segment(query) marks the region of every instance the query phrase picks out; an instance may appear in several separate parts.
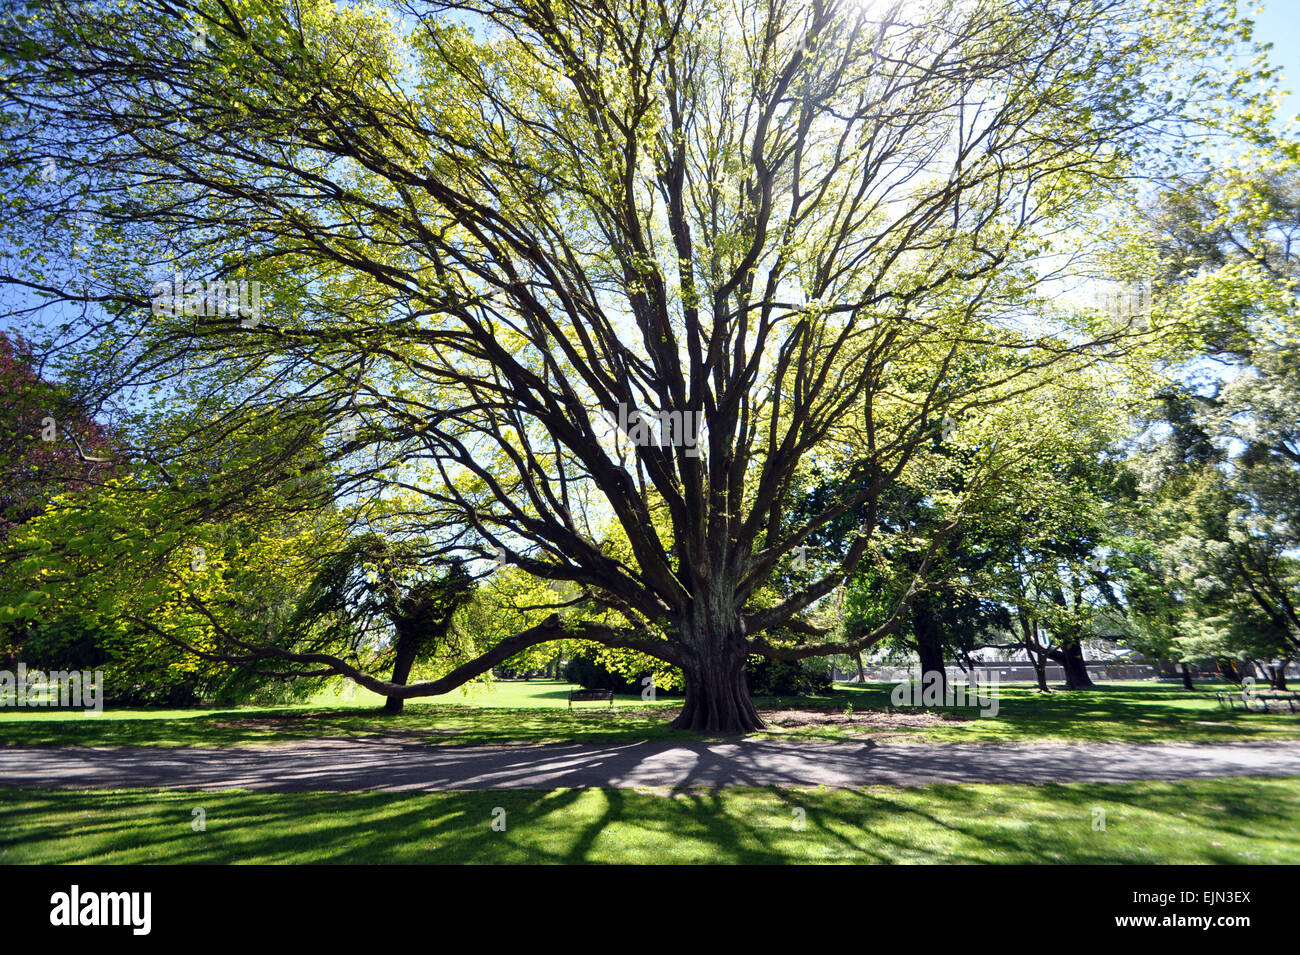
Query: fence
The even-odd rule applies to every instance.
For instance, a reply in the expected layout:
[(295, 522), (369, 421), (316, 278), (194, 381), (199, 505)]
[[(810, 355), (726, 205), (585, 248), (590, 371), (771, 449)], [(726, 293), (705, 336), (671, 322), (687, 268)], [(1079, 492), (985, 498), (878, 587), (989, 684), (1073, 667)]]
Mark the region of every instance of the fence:
[[(1152, 680), (1160, 678), (1157, 670), (1151, 666), (1096, 661), (1086, 664), (1090, 678), (1099, 682), (1131, 680)], [(1025, 662), (994, 662), (978, 664), (974, 667), (973, 676), (980, 680), (996, 679), (1000, 682), (1036, 682), (1037, 678), (1033, 665)], [(894, 683), (921, 680), (921, 672), (918, 666), (906, 667), (865, 667), (866, 682)], [(947, 679), (952, 682), (968, 682), (972, 677), (972, 672), (956, 667), (945, 667)], [(1063, 668), (1056, 664), (1049, 664), (1045, 670), (1048, 681), (1060, 682), (1064, 680)], [(856, 670), (845, 672), (836, 671), (835, 680), (843, 682), (858, 682), (858, 674)]]

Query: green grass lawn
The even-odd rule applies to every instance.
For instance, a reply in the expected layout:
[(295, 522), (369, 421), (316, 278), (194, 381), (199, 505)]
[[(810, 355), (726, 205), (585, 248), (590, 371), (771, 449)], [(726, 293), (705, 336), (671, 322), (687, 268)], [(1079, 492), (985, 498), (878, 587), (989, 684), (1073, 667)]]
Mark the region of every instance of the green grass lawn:
[[(1179, 684), (1141, 681), (1100, 684), (1091, 690), (1041, 693), (1028, 684), (1000, 686), (997, 717), (974, 717), (974, 710), (933, 710), (943, 722), (918, 729), (903, 728), (889, 732), (937, 742), (1014, 742), (1027, 740), (1157, 742), (1198, 742), (1300, 738), (1300, 714), (1247, 712), (1240, 707), (1230, 710), (1219, 705), (1215, 692), (1234, 688), (1226, 684), (1202, 684), (1194, 691), (1183, 690)], [(892, 684), (843, 685), (837, 685), (836, 699), (824, 701), (824, 705), (846, 707), (851, 703), (855, 712), (888, 710)], [(846, 738), (856, 731), (840, 723), (824, 735), (808, 727), (796, 731), (803, 738)]]
[[(774, 863), (801, 862), (907, 863), (1300, 863), (1300, 779), (1253, 778), (1113, 784), (943, 785), (911, 789), (826, 790), (724, 789), (662, 793), (604, 789), (500, 792), (292, 794), (0, 789), (0, 863)], [(206, 813), (206, 832), (192, 829), (196, 807)], [(505, 831), (493, 831), (494, 809), (505, 809)], [(1097, 810), (1104, 810), (1105, 832), (1093, 828)], [(801, 809), (805, 829), (795, 829)]]
[[(616, 698), (614, 709), (604, 704), (579, 704), (567, 709), (568, 684), (554, 681), (501, 682), (434, 699), (408, 701), (406, 713), (392, 718), (377, 712), (379, 698), (369, 693), (324, 694), (297, 706), (106, 710), (100, 715), (30, 709), (0, 709), (0, 745), (246, 745), (327, 736), (400, 736), (436, 744), (533, 744), (551, 742), (614, 742), (697, 739), (668, 727), (681, 702), (668, 696), (649, 704), (634, 696)], [(1188, 693), (1175, 684), (1136, 682), (1101, 685), (1095, 690), (1041, 694), (1027, 685), (1001, 685), (998, 716), (978, 719), (972, 710), (892, 710), (889, 704), (891, 684), (839, 685), (831, 695), (809, 699), (759, 699), (770, 725), (765, 737), (789, 739), (903, 739), (939, 742), (1108, 741), (1228, 741), (1300, 738), (1300, 715), (1221, 709), (1209, 684)]]

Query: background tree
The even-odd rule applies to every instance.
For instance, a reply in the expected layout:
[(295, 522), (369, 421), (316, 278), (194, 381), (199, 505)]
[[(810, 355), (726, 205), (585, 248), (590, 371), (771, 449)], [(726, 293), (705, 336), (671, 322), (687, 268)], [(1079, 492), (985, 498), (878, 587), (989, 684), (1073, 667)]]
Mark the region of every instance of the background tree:
[[(109, 455), (109, 431), (88, 413), (86, 406), (72, 388), (43, 377), (30, 343), (0, 331), (0, 549), (19, 527), (40, 516), (57, 496), (67, 493), (89, 493), (120, 471)], [(12, 671), (20, 653), (34, 664), (55, 667), (103, 662), (96, 649), (93, 632), (80, 615), (70, 614), (56, 619), (0, 622), (0, 657)], [(9, 578), (6, 555), (0, 550), (0, 569)]]
[(42, 513), (53, 497), (61, 493), (80, 491), (96, 486), (114, 474), (113, 461), (106, 457), (110, 439), (106, 428), (92, 418), (71, 388), (42, 378), (30, 343), (0, 331), (0, 541), (7, 537), (14, 527)]
[(1148, 475), (1145, 513), (1138, 514), (1131, 604), (1145, 638), (1175, 649), (1185, 662), (1229, 659), (1258, 661), (1273, 681), (1284, 681), (1285, 662), (1300, 649), (1300, 617), (1296, 616), (1300, 569), (1294, 555), (1300, 543), (1300, 355), (1297, 349), (1297, 257), (1293, 246), (1300, 195), (1294, 160), (1259, 161), (1186, 181), (1154, 202), (1150, 215), (1166, 297), (1174, 320), (1185, 328), (1197, 360), (1178, 363), (1141, 458)]
[[(441, 574), (431, 573), (436, 567), (436, 559), (413, 542), (392, 543), (372, 533), (354, 537), (337, 553), (326, 560), (304, 593), (285, 628), (292, 632), (326, 629), (333, 632), (339, 642), (359, 648), (368, 641), (373, 649), (391, 649), (391, 684), (406, 686), (416, 660), (463, 663), (472, 658), (474, 643), (456, 624), (457, 613), (473, 598), (474, 581), (459, 560), (452, 559)], [(403, 712), (404, 699), (399, 696), (388, 696), (384, 710), (391, 714)]]
[(324, 676), (329, 670), (283, 663), (285, 652), (347, 652), (349, 644), (332, 642), (328, 634), (305, 632), (288, 626), (306, 581), (310, 581), (317, 564), (340, 546), (345, 524), (329, 511), (294, 517), (272, 491), (244, 502), (248, 509), (233, 517), (196, 522), (189, 517), (205, 493), (162, 483), (151, 487), (141, 473), (110, 481), (93, 494), (67, 494), (56, 498), (46, 512), (16, 529), (5, 545), (6, 572), (0, 587), (0, 620), (39, 629), (50, 621), (77, 620), (84, 629), (88, 655), (74, 663), (105, 669), (106, 693), (114, 700), (190, 702), (200, 697), (251, 691), (280, 680)]

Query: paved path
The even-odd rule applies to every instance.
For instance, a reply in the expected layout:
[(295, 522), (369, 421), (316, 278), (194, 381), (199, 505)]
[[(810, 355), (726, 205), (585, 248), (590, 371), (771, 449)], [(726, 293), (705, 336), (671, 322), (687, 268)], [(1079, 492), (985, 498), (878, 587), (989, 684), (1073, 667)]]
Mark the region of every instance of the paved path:
[(655, 743), (469, 747), (436, 747), (403, 741), (331, 739), (251, 748), (0, 747), (0, 785), (100, 788), (149, 787), (215, 790), (334, 791), (357, 790), (409, 791), (632, 787), (803, 786), (858, 787), (875, 784), (909, 786), (945, 782), (979, 783), (1094, 782), (1227, 776), (1300, 776), (1300, 742), (1209, 744), (897, 744), (755, 741), (685, 744)]

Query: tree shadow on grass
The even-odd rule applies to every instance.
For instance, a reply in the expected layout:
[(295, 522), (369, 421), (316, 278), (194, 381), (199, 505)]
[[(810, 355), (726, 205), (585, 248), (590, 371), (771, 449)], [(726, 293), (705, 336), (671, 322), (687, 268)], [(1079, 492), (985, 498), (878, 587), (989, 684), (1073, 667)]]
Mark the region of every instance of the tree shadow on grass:
[[(0, 720), (0, 745), (149, 746), (157, 747), (259, 745), (341, 737), (407, 737), (431, 745), (481, 745), (573, 742), (694, 741), (701, 737), (670, 727), (678, 707), (669, 700), (651, 706), (634, 697), (619, 698), (615, 708), (550, 706), (507, 708), (444, 703), (411, 707), (396, 717), (357, 707), (218, 709), (180, 717), (122, 715), (74, 719), (38, 711)], [(879, 729), (854, 725), (775, 730), (777, 738), (834, 740), (876, 738), (985, 742), (1046, 738), (1085, 741), (1169, 742), (1300, 737), (1300, 714), (1248, 712), (1221, 708), (1214, 696), (1217, 684), (1190, 692), (1162, 684), (1102, 685), (1092, 690), (1040, 694), (1025, 686), (1001, 686), (997, 717), (970, 719), (970, 710), (934, 709), (944, 720), (936, 725)], [(817, 711), (890, 711), (890, 685), (840, 686), (832, 695), (812, 698), (759, 698), (760, 709), (774, 706)], [(566, 687), (538, 691), (545, 699), (558, 701), (567, 697)]]
[[(1253, 738), (1300, 735), (1300, 714), (1258, 713), (1222, 708), (1214, 693), (1226, 687), (1211, 683), (1191, 692), (1167, 684), (1099, 684), (1090, 690), (1058, 690), (1046, 695), (1024, 686), (1000, 686), (998, 716), (916, 730), (927, 738), (986, 740), (1047, 737), (1086, 741), (1164, 742), (1169, 741), (1214, 742), (1232, 738)], [(890, 710), (892, 685), (838, 686), (834, 696), (810, 700), (809, 705), (842, 708), (850, 702), (855, 709)], [(952, 713), (952, 708), (934, 708), (935, 713)]]
[[(782, 863), (791, 861), (988, 863), (1227, 863), (1300, 860), (1300, 790), (1293, 781), (1262, 779), (1208, 779), (1176, 782), (988, 787), (941, 785), (908, 790), (695, 789), (664, 794), (622, 790), (501, 791), (401, 794), (383, 792), (278, 794), (241, 792), (63, 791), (0, 789), (0, 862), (228, 863), (514, 863), (667, 862)], [(193, 808), (205, 810), (207, 831), (193, 831)], [(1106, 830), (1093, 829), (1094, 809), (1105, 810)], [(804, 810), (803, 830), (794, 825), (797, 810)]]

